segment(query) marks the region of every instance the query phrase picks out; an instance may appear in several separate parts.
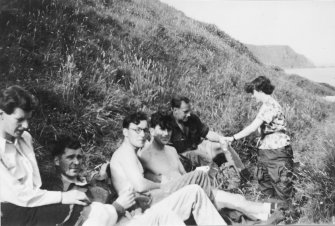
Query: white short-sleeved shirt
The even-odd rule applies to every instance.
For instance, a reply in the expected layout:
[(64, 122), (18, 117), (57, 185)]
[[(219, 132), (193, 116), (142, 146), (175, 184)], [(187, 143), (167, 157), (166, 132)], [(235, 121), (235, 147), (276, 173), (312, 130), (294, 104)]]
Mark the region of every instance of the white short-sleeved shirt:
[(261, 135), (262, 137), (259, 144), (259, 149), (274, 149), (281, 148), (290, 144), (290, 137), (286, 133), (286, 126), (285, 117), (282, 108), (277, 101), (271, 97), (265, 102), (264, 102), (260, 109), (258, 114), (257, 114), (256, 118), (261, 119), (263, 123), (260, 128)]

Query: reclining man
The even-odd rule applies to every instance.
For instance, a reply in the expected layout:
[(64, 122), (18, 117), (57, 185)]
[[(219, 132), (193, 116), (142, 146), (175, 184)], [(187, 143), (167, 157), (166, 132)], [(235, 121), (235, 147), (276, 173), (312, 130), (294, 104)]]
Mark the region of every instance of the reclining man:
[(146, 134), (148, 130), (147, 118), (145, 114), (140, 112), (139, 112), (126, 116), (123, 122), (123, 130), (124, 140), (120, 147), (114, 152), (110, 162), (111, 175), (113, 184), (116, 190), (119, 194), (123, 190), (129, 187), (133, 187), (137, 194), (146, 194), (152, 196), (152, 202), (151, 207), (152, 211), (165, 210), (163, 211), (171, 210), (175, 212), (181, 219), (185, 220), (189, 218), (191, 213), (192, 213), (195, 220), (198, 225), (227, 225), (221, 217), (204, 191), (196, 184), (178, 187), (174, 186), (172, 187), (167, 184), (154, 182), (144, 178), (143, 172), (143, 168), (137, 156), (137, 152), (144, 146)]
[[(173, 181), (181, 180), (185, 177), (194, 172), (186, 173), (179, 159), (179, 157), (176, 151), (173, 147), (166, 145), (170, 140), (172, 124), (172, 116), (162, 112), (156, 112), (151, 116), (150, 127), (151, 141), (144, 146), (138, 153), (141, 162), (146, 172), (145, 176), (158, 183), (163, 181), (173, 183)], [(268, 220), (271, 210), (271, 203), (259, 203), (246, 200), (242, 195), (229, 193), (221, 190), (213, 189), (216, 205), (219, 209), (227, 207), (226, 208), (238, 210), (245, 214), (253, 219), (258, 219), (264, 221)]]
[[(87, 183), (86, 179), (81, 176), (83, 168), (84, 156), (81, 146), (78, 140), (66, 135), (61, 135), (56, 141), (52, 150), (52, 155), (56, 169), (56, 178), (52, 178), (50, 185), (49, 183), (50, 190), (58, 190), (62, 191), (77, 190), (84, 191), (92, 201), (91, 205), (90, 205), (84, 207), (75, 205), (69, 213), (63, 225), (81, 225), (82, 223), (93, 226), (97, 225), (101, 226), (106, 225), (110, 226), (115, 225), (118, 220), (123, 225), (184, 225), (184, 222), (173, 212), (166, 209), (160, 209), (156, 211), (148, 210), (142, 215), (136, 218), (129, 219), (124, 216), (125, 211), (136, 204), (135, 193), (130, 189), (126, 189), (120, 193), (119, 197), (113, 202), (113, 197), (107, 190), (102, 187), (97, 186), (93, 183)], [(98, 205), (99, 212), (96, 211), (92, 213), (92, 206), (93, 204)], [(90, 214), (92, 216), (87, 219)]]
[[(240, 172), (244, 167), (237, 154), (232, 148), (227, 149), (227, 144), (223, 136), (209, 129), (209, 127), (200, 120), (199, 117), (192, 113), (191, 110), (190, 100), (186, 97), (182, 96), (176, 96), (171, 99), (171, 109), (173, 118), (171, 138), (169, 144), (175, 148), (180, 156), (184, 166), (188, 172), (196, 167), (200, 166), (209, 165), (214, 158), (219, 167), (226, 159), (231, 161), (234, 160), (236, 167)], [(191, 161), (192, 165), (190, 168), (184, 158), (185, 157)]]
[(55, 216), (54, 208), (57, 208), (57, 218), (61, 218), (61, 215), (69, 210), (70, 204), (87, 205), (89, 201), (85, 193), (78, 191), (59, 192), (40, 189), (41, 185), (41, 179), (32, 144), (32, 137), (27, 131), (32, 113), (37, 105), (37, 101), (29, 92), (18, 86), (12, 86), (0, 92), (0, 191), (1, 213), (1, 222), (3, 226), (10, 225), (48, 225), (49, 222), (54, 221), (57, 223), (57, 219), (50, 217), (47, 222), (41, 222), (41, 216)]

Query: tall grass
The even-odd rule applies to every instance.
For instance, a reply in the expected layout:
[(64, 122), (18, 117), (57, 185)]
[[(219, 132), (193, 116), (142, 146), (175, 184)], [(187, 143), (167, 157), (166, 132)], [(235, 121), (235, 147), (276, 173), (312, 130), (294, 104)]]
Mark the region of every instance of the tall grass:
[[(51, 163), (47, 161), (46, 155), (49, 143), (58, 134), (63, 132), (76, 134), (83, 144), (87, 155), (87, 168), (92, 169), (95, 165), (108, 160), (122, 139), (121, 124), (123, 117), (131, 111), (142, 110), (150, 114), (158, 109), (169, 109), (168, 100), (175, 94), (190, 96), (194, 111), (213, 129), (226, 135), (230, 135), (238, 131), (252, 121), (259, 107), (243, 90), (244, 82), (261, 75), (268, 76), (276, 86), (274, 95), (284, 108), (297, 162), (302, 164), (298, 171), (297, 195), (294, 201), (301, 211), (300, 222), (309, 223), (329, 222), (333, 195), (331, 191), (334, 186), (333, 161), (334, 157), (333, 126), (328, 119), (334, 112), (334, 106), (322, 101), (319, 95), (335, 95), (334, 89), (313, 83), (297, 76), (289, 77), (281, 71), (263, 66), (248, 50), (244, 45), (225, 34), (215, 26), (194, 21), (170, 7), (154, 0), (114, 0), (56, 1), (34, 0), (12, 2), (9, 9), (0, 12), (0, 62), (1, 88), (14, 83), (24, 85), (37, 95), (40, 101), (40, 106), (34, 117), (32, 133), (36, 140), (37, 153), (43, 173), (49, 171)], [(235, 147), (249, 169), (255, 166), (254, 135), (237, 143)], [(245, 195), (256, 200), (258, 193), (255, 185), (250, 189), (245, 189)]]

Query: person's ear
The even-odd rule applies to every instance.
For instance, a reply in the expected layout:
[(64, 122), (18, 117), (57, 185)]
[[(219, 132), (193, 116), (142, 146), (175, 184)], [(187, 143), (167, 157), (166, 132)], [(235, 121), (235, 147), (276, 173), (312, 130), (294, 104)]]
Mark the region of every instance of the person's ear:
[(154, 128), (149, 128), (150, 134), (152, 137), (154, 134)]
[(60, 161), (59, 156), (56, 156), (54, 159), (54, 163), (57, 167), (58, 166), (60, 165)]
[(123, 128), (123, 133), (124, 137), (128, 137), (128, 132), (130, 131), (126, 128)]

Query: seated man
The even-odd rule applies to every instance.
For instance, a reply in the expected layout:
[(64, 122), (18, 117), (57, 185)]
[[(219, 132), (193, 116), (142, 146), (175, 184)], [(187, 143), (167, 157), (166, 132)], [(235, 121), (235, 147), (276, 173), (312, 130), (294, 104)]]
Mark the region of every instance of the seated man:
[[(41, 179), (33, 148), (31, 135), (27, 131), (30, 119), (33, 111), (37, 105), (37, 101), (29, 92), (18, 86), (12, 86), (0, 92), (0, 191), (1, 213), (1, 223), (3, 226), (8, 225), (47, 225), (51, 222), (57, 223), (58, 219), (69, 210), (71, 204), (86, 205), (89, 201), (85, 193), (78, 191), (71, 191), (65, 192), (55, 191), (51, 191), (40, 189), (41, 185)], [(57, 207), (58, 211), (58, 215), (56, 217), (53, 211), (46, 211), (48, 207)], [(50, 216), (47, 222), (39, 222), (41, 215)], [(42, 213), (41, 214), (41, 210), (46, 210)]]
[(178, 188), (170, 189), (170, 187), (162, 183), (157, 183), (144, 178), (143, 172), (143, 168), (137, 156), (137, 152), (144, 146), (145, 140), (145, 134), (148, 130), (147, 118), (144, 113), (139, 112), (126, 116), (123, 122), (123, 130), (124, 140), (120, 147), (114, 152), (110, 162), (111, 175), (113, 184), (117, 192), (120, 193), (126, 188), (133, 187), (136, 193), (143, 194), (150, 194), (153, 199), (150, 210), (155, 211), (163, 210), (166, 211), (174, 211), (181, 219), (185, 220), (189, 218), (191, 213), (192, 213), (195, 220), (198, 225), (227, 225), (221, 217), (203, 190), (197, 185), (192, 185), (184, 186), (180, 189)]
[(125, 189), (114, 202), (109, 192), (101, 187), (96, 186), (87, 182), (85, 178), (81, 176), (83, 165), (84, 155), (79, 141), (69, 136), (62, 135), (56, 141), (52, 150), (52, 155), (56, 169), (56, 178), (52, 178), (51, 183), (47, 185), (51, 190), (63, 191), (78, 190), (86, 193), (92, 202), (90, 205), (84, 207), (76, 205), (72, 207), (67, 216), (62, 223), (62, 225), (97, 225), (101, 226), (106, 225), (110, 226), (115, 225), (119, 218), (121, 221), (124, 225), (184, 225), (183, 221), (173, 212), (168, 210), (148, 211), (140, 217), (132, 219), (131, 220), (124, 217), (125, 210), (135, 205), (135, 193), (130, 189)]
[[(234, 164), (240, 172), (244, 167), (237, 153), (231, 148), (228, 149), (227, 144), (224, 137), (215, 132), (210, 130), (208, 126), (201, 121), (198, 116), (192, 113), (191, 110), (190, 100), (186, 97), (182, 96), (174, 96), (171, 101), (171, 107), (173, 119), (172, 124), (172, 132), (169, 144), (174, 147), (181, 156), (181, 160), (184, 164), (188, 172), (198, 166), (208, 165), (214, 158), (219, 166), (225, 161), (225, 158), (234, 160)], [(183, 157), (190, 159), (193, 167), (189, 167)], [(224, 150), (226, 154), (222, 154)]]
[[(172, 147), (166, 145), (170, 139), (171, 133), (171, 116), (161, 112), (156, 112), (151, 116), (150, 129), (151, 139), (150, 143), (147, 143), (142, 150), (137, 153), (143, 166), (146, 171), (145, 176), (158, 183), (163, 181), (172, 183), (175, 181), (179, 181), (193, 173), (194, 172), (186, 173), (180, 161), (176, 150)], [(271, 207), (271, 203), (259, 203), (246, 200), (242, 195), (229, 193), (221, 190), (213, 189), (216, 204), (219, 209), (226, 207), (226, 208), (238, 210), (250, 217), (266, 221), (270, 215)]]

